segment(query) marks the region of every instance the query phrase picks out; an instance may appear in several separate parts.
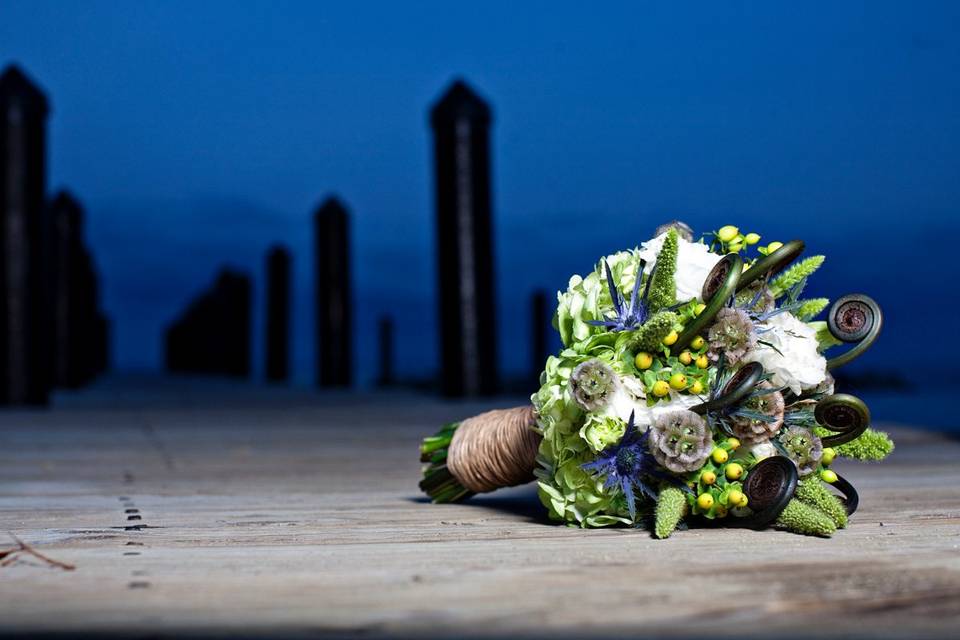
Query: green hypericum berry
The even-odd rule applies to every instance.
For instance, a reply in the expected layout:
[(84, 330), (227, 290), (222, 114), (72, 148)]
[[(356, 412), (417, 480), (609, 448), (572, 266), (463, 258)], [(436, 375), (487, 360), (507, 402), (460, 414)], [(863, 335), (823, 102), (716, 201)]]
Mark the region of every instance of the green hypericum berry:
[(735, 239), (739, 233), (739, 229), (735, 226), (731, 225), (727, 225), (720, 228), (716, 235), (721, 242), (727, 243)]

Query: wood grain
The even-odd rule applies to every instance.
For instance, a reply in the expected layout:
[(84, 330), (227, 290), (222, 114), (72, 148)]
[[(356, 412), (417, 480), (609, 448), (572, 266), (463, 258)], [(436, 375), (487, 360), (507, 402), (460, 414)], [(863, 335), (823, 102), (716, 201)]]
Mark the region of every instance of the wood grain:
[(960, 617), (960, 443), (939, 435), (894, 427), (898, 449), (885, 465), (839, 464), (861, 492), (861, 508), (848, 528), (828, 541), (772, 531), (690, 530), (658, 542), (642, 531), (619, 529), (584, 531), (548, 523), (531, 487), (503, 491), (459, 505), (430, 505), (417, 494), (417, 440), (444, 422), (506, 403), (455, 404), (409, 395), (326, 395), (223, 387), (209, 394), (178, 385), (139, 395), (130, 389), (67, 399), (54, 411), (0, 413), (4, 445), (0, 458), (0, 541), (7, 529), (46, 554), (77, 566), (69, 573), (25, 557), (0, 570), (0, 631), (7, 634), (51, 632), (170, 635), (323, 636), (557, 637), (854, 636), (909, 638), (951, 636)]

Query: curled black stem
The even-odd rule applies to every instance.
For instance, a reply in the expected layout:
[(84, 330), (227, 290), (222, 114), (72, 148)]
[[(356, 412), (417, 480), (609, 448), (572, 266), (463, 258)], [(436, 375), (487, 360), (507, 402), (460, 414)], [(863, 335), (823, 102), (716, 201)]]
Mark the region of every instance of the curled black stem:
[(829, 309), (827, 322), (830, 333), (838, 340), (845, 343), (858, 343), (841, 355), (829, 359), (827, 363), (828, 370), (832, 370), (849, 363), (864, 353), (877, 339), (883, 324), (883, 314), (878, 304), (871, 298), (863, 294), (850, 294), (839, 299)]
[(830, 447), (837, 446), (853, 440), (863, 434), (870, 424), (870, 412), (866, 404), (858, 398), (849, 394), (835, 394), (822, 398), (817, 404), (813, 415), (818, 423), (833, 434), (821, 439), (823, 446)]

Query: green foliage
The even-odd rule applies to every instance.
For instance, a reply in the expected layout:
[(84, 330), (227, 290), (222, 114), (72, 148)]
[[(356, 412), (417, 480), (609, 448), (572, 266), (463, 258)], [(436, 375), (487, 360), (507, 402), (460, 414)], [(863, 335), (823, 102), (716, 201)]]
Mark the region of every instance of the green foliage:
[(435, 435), (425, 438), (420, 445), (421, 462), (426, 463), (423, 468), (421, 481), (419, 485), (422, 491), (428, 495), (434, 503), (444, 503), (460, 501), (472, 495), (448, 469), (446, 463), (448, 448), (460, 423), (454, 422), (443, 426)]
[(771, 290), (776, 298), (781, 297), (790, 289), (814, 273), (824, 262), (825, 256), (821, 255), (816, 255), (805, 259), (788, 268), (773, 280), (770, 285)]
[(799, 307), (795, 314), (799, 319), (805, 321), (811, 320), (823, 311), (828, 305), (830, 301), (826, 298), (813, 298), (799, 301)]
[(662, 539), (668, 537), (676, 528), (686, 511), (687, 507), (687, 500), (683, 491), (676, 487), (666, 487), (660, 490), (655, 512), (655, 537)]
[(842, 503), (816, 476), (803, 479), (798, 485), (795, 497), (805, 504), (816, 508), (830, 517), (836, 527), (841, 529), (846, 527), (848, 520), (848, 515), (846, 509)]
[(648, 303), (651, 311), (655, 312), (673, 305), (677, 302), (675, 276), (677, 266), (678, 246), (678, 236), (676, 228), (671, 228), (667, 234), (656, 262), (653, 278), (648, 296)]
[(654, 353), (663, 348), (662, 341), (673, 329), (677, 319), (676, 313), (667, 311), (659, 311), (631, 335), (631, 345), (632, 349)]
[(804, 535), (827, 537), (831, 536), (836, 530), (836, 526), (830, 517), (818, 509), (794, 498), (788, 504), (776, 521), (777, 525), (792, 532)]
[[(838, 455), (862, 461), (880, 461), (884, 459), (894, 450), (895, 445), (886, 432), (868, 429), (855, 440), (833, 447)], [(817, 427), (816, 432), (818, 436), (824, 437), (832, 433), (822, 427)]]

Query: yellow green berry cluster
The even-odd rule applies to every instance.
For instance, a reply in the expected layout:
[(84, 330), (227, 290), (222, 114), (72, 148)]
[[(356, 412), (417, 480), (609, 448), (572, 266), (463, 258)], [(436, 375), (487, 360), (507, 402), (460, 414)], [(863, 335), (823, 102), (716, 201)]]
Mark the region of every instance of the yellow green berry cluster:
[(633, 359), (633, 365), (646, 390), (649, 404), (668, 397), (671, 391), (699, 395), (704, 394), (709, 387), (711, 372), (709, 368), (709, 361), (706, 355), (695, 351), (685, 350), (677, 356), (659, 354), (655, 355), (648, 352), (638, 352)]
[(688, 479), (689, 485), (694, 493), (687, 497), (692, 513), (711, 519), (725, 518), (732, 509), (748, 507), (748, 500), (743, 490), (742, 481), (745, 477), (751, 456), (744, 458), (738, 457), (734, 460), (734, 454), (742, 444), (735, 438), (726, 438), (716, 444), (709, 458), (701, 469), (691, 474)]
[(668, 398), (670, 391), (700, 395), (708, 392), (713, 372), (710, 367), (710, 361), (706, 353), (708, 345), (703, 337), (697, 336), (685, 350), (673, 356), (670, 348), (676, 343), (685, 323), (704, 311), (705, 305), (692, 301), (677, 310), (677, 326), (661, 340), (661, 348), (658, 352), (639, 351), (633, 355), (631, 363), (635, 369), (636, 375), (643, 381), (647, 394), (648, 404), (652, 405), (661, 399)]
[[(712, 240), (710, 249), (716, 249), (721, 253), (739, 253), (747, 247), (757, 245), (761, 239), (760, 235), (752, 232), (744, 234), (735, 225), (726, 225), (708, 235)], [(757, 246), (757, 252), (764, 256), (784, 246), (782, 242), (776, 241), (763, 246)]]

